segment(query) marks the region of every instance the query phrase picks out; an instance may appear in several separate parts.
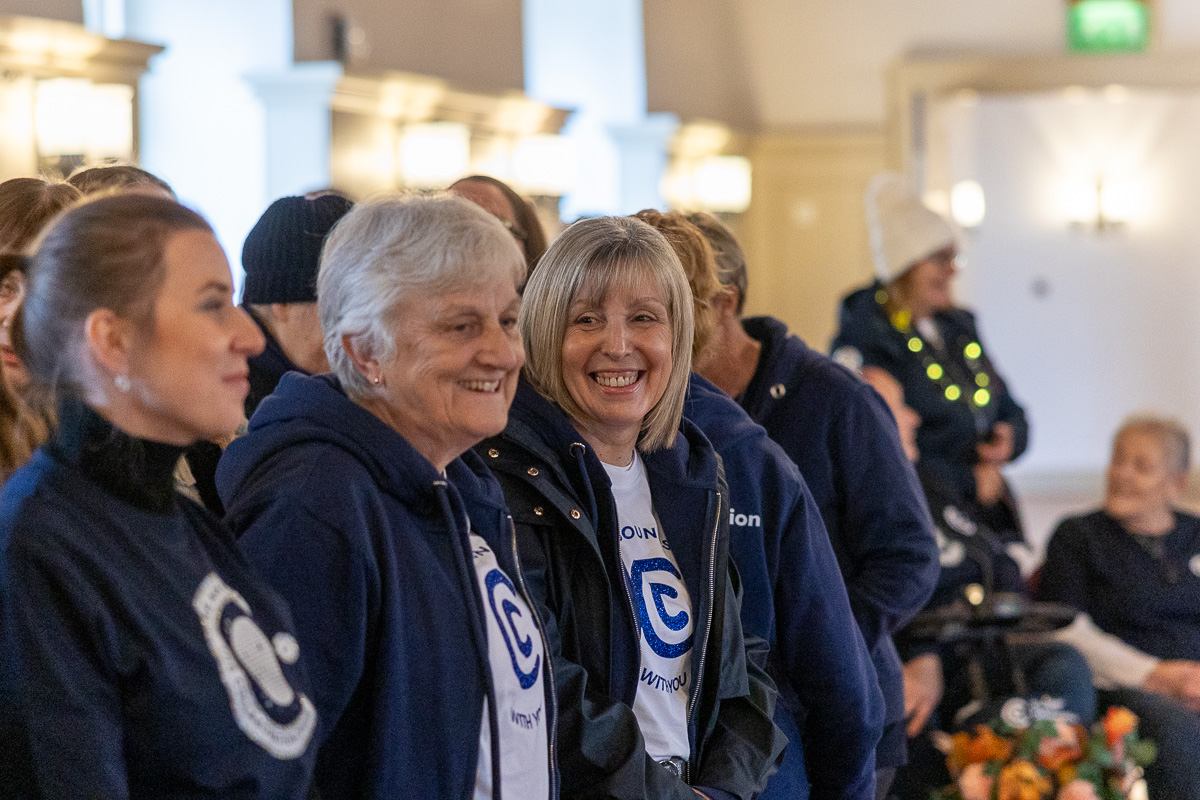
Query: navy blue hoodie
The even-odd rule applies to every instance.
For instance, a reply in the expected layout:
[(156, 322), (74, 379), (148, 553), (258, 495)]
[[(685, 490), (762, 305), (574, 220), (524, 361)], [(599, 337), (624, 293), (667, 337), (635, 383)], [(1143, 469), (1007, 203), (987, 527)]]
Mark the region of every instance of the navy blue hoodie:
[[(225, 798), (298, 799), (307, 797), (316, 749), (314, 733), (318, 720), (305, 672), (307, 645), (297, 648), (287, 604), (250, 568), (219, 520), (174, 490), (174, 468), (184, 448), (132, 438), (77, 401), (63, 402), (57, 436), (6, 483), (0, 501), (0, 793), (11, 800), (31, 789), (12, 770), (36, 771), (37, 795), (46, 798)], [(28, 716), (28, 739), (13, 742), (15, 713), (18, 708)]]
[[(474, 792), (483, 699), (489, 697), (493, 771), (499, 770), (497, 725), (482, 608), (470, 559), (467, 524), (490, 544), (503, 570), (519, 583), (513, 528), (496, 481), (471, 451), (450, 464), (443, 475), (379, 418), (351, 401), (332, 376), (307, 377), (291, 372), (260, 406), (246, 434), (227, 448), (217, 472), (218, 486), (243, 552), (292, 604), (302, 647), (311, 655), (307, 667), (320, 689), (313, 694), (321, 717), (316, 783), (324, 800), (371, 798), (472, 798)], [(552, 676), (546, 675), (548, 719), (553, 730)]]
[(730, 550), (743, 584), (741, 615), (745, 631), (770, 643), (768, 669), (781, 692), (774, 720), (790, 739), (782, 765), (759, 798), (801, 799), (810, 793), (823, 798), (875, 798), (875, 748), (883, 729), (884, 702), (867, 648), (855, 623), (837, 561), (818, 509), (796, 466), (734, 400), (700, 376), (692, 374), (684, 415), (704, 432), (723, 461), (730, 494)]
[(939, 572), (938, 550), (930, 516), (916, 473), (904, 454), (892, 414), (878, 394), (846, 369), (808, 347), (778, 320), (763, 317), (743, 319), (744, 330), (763, 345), (756, 371), (739, 402), (797, 464), (822, 515), (847, 586), (851, 607), (872, 656), (886, 704), (885, 735), (877, 751), (877, 767), (895, 767), (905, 762), (904, 711), (902, 667), (891, 637), (925, 605), (936, 585)]

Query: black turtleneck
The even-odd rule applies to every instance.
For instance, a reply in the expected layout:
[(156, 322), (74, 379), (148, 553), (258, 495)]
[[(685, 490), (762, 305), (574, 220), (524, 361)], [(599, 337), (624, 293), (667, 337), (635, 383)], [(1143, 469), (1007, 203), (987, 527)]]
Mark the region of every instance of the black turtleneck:
[(5, 483), (0, 499), (0, 691), (0, 794), (12, 796), (10, 773), (24, 779), (35, 765), (38, 797), (174, 797), (302, 800), (306, 795), (315, 748), (309, 746), (316, 721), (288, 607), (247, 564), (222, 522), (175, 491), (174, 472), (183, 448), (131, 437), (77, 399), (61, 403), (60, 427), (54, 439)]
[(86, 476), (114, 495), (142, 509), (156, 513), (168, 513), (175, 502), (175, 467), (184, 451), (183, 447), (133, 437), (116, 427), (87, 405), (73, 398), (60, 402), (59, 428), (49, 447), (50, 453), (58, 460), (77, 467)]

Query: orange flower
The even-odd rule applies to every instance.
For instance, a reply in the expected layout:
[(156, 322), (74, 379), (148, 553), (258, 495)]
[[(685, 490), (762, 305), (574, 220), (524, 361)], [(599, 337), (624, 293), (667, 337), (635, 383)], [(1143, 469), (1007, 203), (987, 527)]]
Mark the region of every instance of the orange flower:
[(1050, 794), (1052, 787), (1051, 781), (1039, 772), (1036, 766), (1027, 760), (1018, 759), (1001, 769), (998, 780), (998, 800), (1043, 800)]
[(1072, 726), (1060, 721), (1056, 723), (1056, 736), (1042, 738), (1040, 742), (1037, 757), (1038, 763), (1047, 770), (1055, 772), (1080, 758), (1083, 752), (1082, 744), (1086, 736), (1086, 731), (1080, 726)]
[(1002, 738), (985, 725), (978, 725), (974, 736), (964, 732), (958, 733), (951, 737), (951, 746), (947, 761), (952, 774), (957, 775), (968, 765), (997, 760), (1003, 761), (1009, 759), (1014, 747), (1013, 743)]
[(989, 800), (994, 782), (994, 778), (987, 776), (984, 771), (984, 765), (979, 763), (969, 765), (964, 769), (957, 782), (963, 800)]
[(1107, 738), (1108, 746), (1111, 748), (1126, 735), (1134, 731), (1138, 723), (1138, 717), (1125, 707), (1109, 707), (1103, 720), (1103, 727)]
[(1075, 780), (1063, 786), (1058, 795), (1057, 800), (1098, 800), (1095, 788), (1090, 782), (1082, 780)]

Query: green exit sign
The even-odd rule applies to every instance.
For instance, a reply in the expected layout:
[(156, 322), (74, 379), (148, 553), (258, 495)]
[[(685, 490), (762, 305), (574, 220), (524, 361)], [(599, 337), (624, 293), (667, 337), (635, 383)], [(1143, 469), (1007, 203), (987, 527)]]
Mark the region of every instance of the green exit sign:
[(1150, 33), (1150, 15), (1147, 0), (1071, 0), (1068, 11), (1068, 33), (1070, 49), (1077, 52), (1140, 52), (1148, 48)]

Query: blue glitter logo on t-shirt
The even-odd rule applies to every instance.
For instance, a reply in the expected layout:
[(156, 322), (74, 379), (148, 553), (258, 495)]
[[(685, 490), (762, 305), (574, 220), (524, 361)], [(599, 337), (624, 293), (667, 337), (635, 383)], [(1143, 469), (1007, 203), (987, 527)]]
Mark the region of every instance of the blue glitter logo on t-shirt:
[(527, 670), (522, 669), (521, 662), (527, 663), (533, 652), (532, 636), (528, 635), (522, 636), (516, 624), (518, 619), (524, 619), (520, 609), (511, 599), (502, 596), (497, 605), (497, 589), (502, 586), (514, 599), (517, 597), (514, 585), (500, 569), (492, 569), (486, 577), (485, 582), (490, 606), (509, 652), (514, 672), (522, 689), (529, 689), (536, 682), (540, 665), (540, 653), (533, 658), (532, 666)]
[[(664, 572), (681, 582), (682, 577), (671, 561), (665, 558), (650, 558), (633, 561), (630, 573), (631, 588), (639, 620), (639, 625), (648, 644), (655, 653), (664, 658), (678, 658), (690, 650), (692, 646), (691, 636), (677, 643), (668, 643), (658, 636), (649, 615), (647, 598), (645, 597), (643, 576), (650, 573)], [(682, 610), (673, 615), (669, 615), (662, 597), (678, 598), (680, 592), (670, 584), (649, 581), (650, 592), (654, 607), (663, 625), (670, 631), (681, 631), (689, 624), (688, 612)]]

